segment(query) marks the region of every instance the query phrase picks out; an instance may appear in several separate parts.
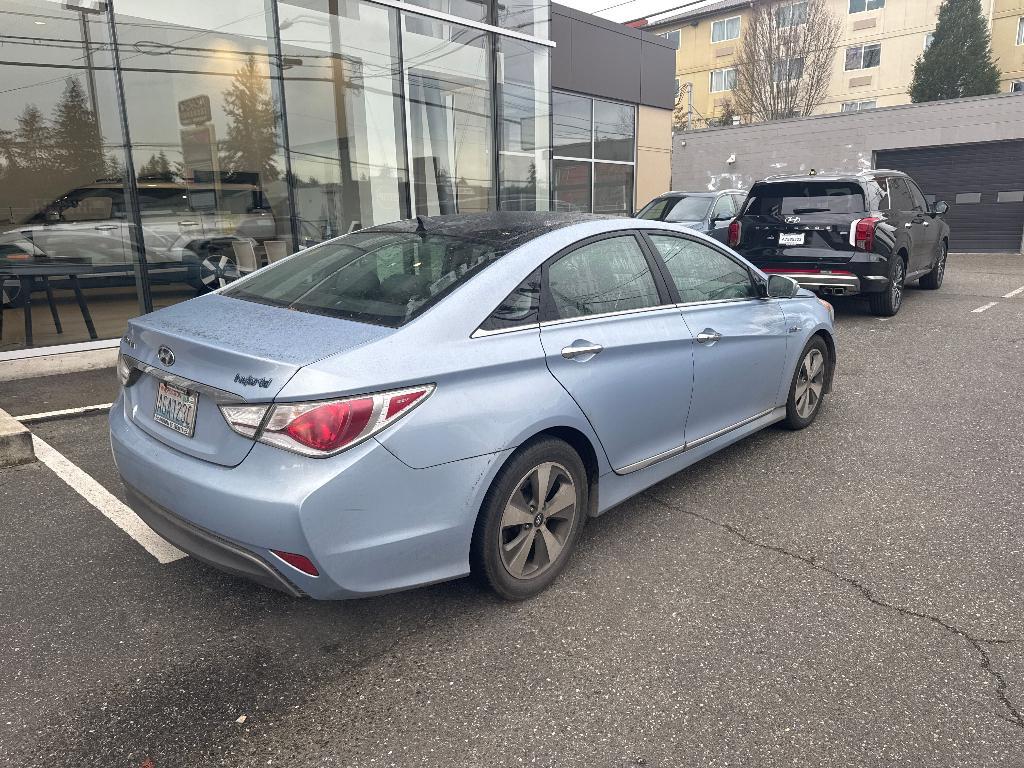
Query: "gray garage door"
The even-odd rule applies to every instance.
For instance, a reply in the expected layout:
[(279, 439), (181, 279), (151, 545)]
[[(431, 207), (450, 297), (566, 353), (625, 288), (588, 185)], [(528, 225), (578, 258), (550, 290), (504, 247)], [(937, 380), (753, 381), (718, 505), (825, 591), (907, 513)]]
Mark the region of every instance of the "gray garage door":
[(905, 171), (916, 180), (929, 200), (944, 200), (951, 206), (946, 218), (951, 230), (950, 249), (963, 252), (981, 251), (1015, 252), (1020, 251), (1024, 234), (1024, 140), (994, 142), (880, 151), (876, 152), (876, 167)]

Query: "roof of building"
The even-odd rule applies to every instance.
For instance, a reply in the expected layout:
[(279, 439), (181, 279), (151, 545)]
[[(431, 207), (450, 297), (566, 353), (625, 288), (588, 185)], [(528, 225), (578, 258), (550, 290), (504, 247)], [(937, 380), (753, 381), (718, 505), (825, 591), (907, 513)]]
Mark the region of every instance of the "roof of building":
[(657, 30), (680, 25), (684, 23), (697, 21), (701, 18), (744, 7), (749, 7), (753, 6), (753, 0), (721, 0), (682, 12), (675, 15), (648, 21), (645, 29)]

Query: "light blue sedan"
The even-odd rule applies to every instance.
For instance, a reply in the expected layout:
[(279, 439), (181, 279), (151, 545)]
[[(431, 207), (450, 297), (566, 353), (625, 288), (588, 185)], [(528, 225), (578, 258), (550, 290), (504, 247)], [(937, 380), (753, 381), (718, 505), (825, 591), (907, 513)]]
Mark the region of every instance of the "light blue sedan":
[(522, 599), (545, 589), (563, 570), (585, 522), (693, 463), (777, 421), (797, 430), (813, 422), (831, 385), (836, 357), (831, 306), (782, 276), (767, 277), (718, 242), (670, 223), (577, 215), (504, 213), (413, 220), (368, 229), (312, 247), (208, 295), (132, 320), (121, 344), (118, 368), (123, 387), (109, 417), (113, 452), (131, 507), (162, 536), (201, 560), (297, 596), (331, 599), (364, 596), (474, 574), (505, 598)]

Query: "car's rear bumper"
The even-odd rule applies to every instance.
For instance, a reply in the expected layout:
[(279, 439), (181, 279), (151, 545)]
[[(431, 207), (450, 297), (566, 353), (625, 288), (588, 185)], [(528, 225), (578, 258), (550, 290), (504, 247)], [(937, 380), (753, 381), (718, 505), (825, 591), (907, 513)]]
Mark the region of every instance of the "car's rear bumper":
[(811, 273), (795, 271), (788, 271), (784, 269), (770, 269), (765, 271), (771, 274), (780, 274), (796, 281), (800, 286), (820, 294), (837, 296), (854, 295), (864, 292), (865, 282), (873, 287), (874, 280), (863, 280), (857, 275), (849, 272), (837, 274), (824, 272), (816, 273)]
[[(328, 459), (307, 458), (258, 443), (237, 467), (226, 467), (189, 456), (162, 443), (125, 417), (123, 397), (119, 397), (110, 414), (110, 436), (115, 463), (126, 487), (128, 504), (158, 532), (177, 546), (215, 567), (288, 592), (323, 599), (349, 598), (387, 592), (462, 576), (469, 572), (469, 546), (482, 499), (507, 452), (474, 457), (422, 469), (408, 467), (374, 439)], [(274, 550), (308, 556), (320, 573), (314, 578), (275, 556)]]

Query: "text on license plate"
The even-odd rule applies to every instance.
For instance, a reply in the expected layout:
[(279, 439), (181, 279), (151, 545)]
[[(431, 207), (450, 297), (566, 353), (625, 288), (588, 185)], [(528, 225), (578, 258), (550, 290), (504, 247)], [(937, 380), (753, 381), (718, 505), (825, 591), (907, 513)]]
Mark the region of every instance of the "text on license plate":
[(804, 245), (805, 241), (805, 233), (781, 233), (779, 236), (779, 245)]
[(155, 421), (189, 438), (193, 437), (196, 418), (198, 394), (160, 381), (157, 394), (153, 417)]

